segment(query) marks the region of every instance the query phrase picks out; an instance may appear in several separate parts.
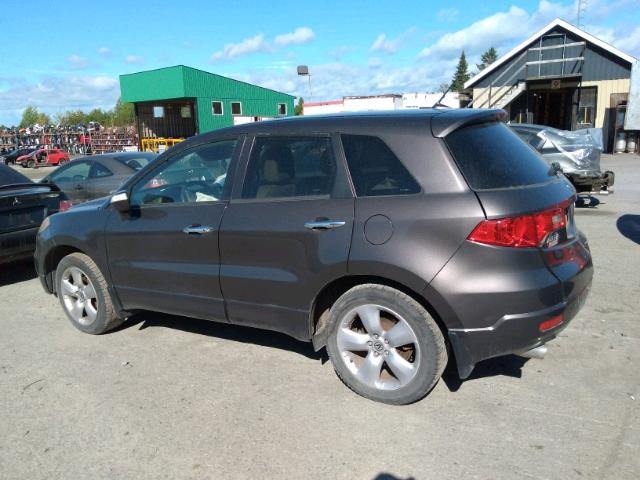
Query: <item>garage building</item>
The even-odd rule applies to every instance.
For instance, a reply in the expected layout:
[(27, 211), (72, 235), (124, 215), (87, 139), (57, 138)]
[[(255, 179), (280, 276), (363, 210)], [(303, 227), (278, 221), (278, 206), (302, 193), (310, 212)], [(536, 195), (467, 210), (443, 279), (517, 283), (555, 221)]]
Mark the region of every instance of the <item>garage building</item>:
[(626, 107), (629, 95), (632, 65), (638, 60), (562, 19), (556, 19), (547, 25), (466, 82), (465, 87), (472, 95), (472, 106), (478, 108), (504, 108), (509, 114), (512, 122), (540, 124), (566, 130), (586, 128), (603, 128), (604, 146), (610, 150), (614, 136), (623, 127), (616, 110)]
[(292, 115), (294, 107), (294, 96), (182, 65), (169, 67), (129, 74), (120, 75), (121, 100), (135, 104), (135, 117), (141, 143), (148, 139), (168, 138), (173, 139), (184, 139), (194, 135), (229, 126), (272, 118)]

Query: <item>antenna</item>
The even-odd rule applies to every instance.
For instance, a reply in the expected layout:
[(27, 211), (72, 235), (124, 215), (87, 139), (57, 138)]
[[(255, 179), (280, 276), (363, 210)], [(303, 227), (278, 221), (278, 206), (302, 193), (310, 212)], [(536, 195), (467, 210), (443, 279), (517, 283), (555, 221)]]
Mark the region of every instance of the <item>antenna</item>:
[(577, 5), (577, 26), (579, 27), (583, 27), (584, 16), (585, 16), (588, 5), (588, 0), (578, 0)]

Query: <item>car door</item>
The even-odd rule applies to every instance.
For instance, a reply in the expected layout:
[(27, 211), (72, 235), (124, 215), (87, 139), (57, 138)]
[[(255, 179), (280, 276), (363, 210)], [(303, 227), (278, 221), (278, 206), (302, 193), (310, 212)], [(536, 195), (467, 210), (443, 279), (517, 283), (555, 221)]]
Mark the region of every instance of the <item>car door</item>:
[(51, 182), (55, 184), (69, 197), (73, 204), (81, 203), (88, 200), (85, 188), (85, 184), (88, 178), (91, 167), (91, 162), (83, 160), (77, 160), (59, 167), (46, 178)]
[(136, 181), (129, 190), (131, 208), (128, 213), (112, 212), (107, 222), (105, 236), (111, 279), (125, 309), (145, 309), (222, 321), (227, 321), (219, 280), (219, 255), (218, 234), (220, 222), (228, 201), (230, 185), (226, 184), (226, 176), (241, 143), (236, 137), (199, 145), (188, 149), (178, 149), (176, 153)]
[(347, 274), (347, 264), (353, 224), (354, 202), (341, 157), (336, 155), (335, 140), (329, 135), (299, 136), (257, 136), (244, 160), (244, 182), (235, 184), (233, 197), (224, 215), (220, 232), (221, 271), (220, 280), (230, 322), (281, 331), (300, 339), (310, 339), (308, 318), (312, 302), (320, 290), (331, 281)]

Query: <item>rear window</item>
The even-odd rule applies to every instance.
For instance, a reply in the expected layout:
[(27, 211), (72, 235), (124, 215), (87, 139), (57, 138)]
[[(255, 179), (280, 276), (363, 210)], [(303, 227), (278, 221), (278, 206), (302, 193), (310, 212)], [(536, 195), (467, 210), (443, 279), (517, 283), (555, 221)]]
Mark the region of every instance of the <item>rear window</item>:
[(528, 146), (505, 124), (495, 122), (474, 125), (457, 130), (447, 136), (445, 140), (464, 176), (472, 189), (477, 190), (506, 188), (545, 183), (554, 178), (549, 165), (533, 150)]
[(117, 161), (123, 164), (136, 171), (140, 170), (154, 159), (155, 159), (156, 155), (152, 154), (142, 154), (139, 156), (120, 156), (114, 157)]

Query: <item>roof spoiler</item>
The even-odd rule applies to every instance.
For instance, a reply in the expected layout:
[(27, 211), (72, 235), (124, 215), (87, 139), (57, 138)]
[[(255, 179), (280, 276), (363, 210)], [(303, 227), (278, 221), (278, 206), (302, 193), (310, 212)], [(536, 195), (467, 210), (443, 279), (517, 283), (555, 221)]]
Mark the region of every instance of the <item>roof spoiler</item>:
[(506, 111), (499, 109), (452, 109), (438, 115), (434, 115), (431, 120), (431, 126), (432, 132), (435, 137), (441, 138), (445, 137), (454, 131), (466, 126), (482, 123), (491, 122), (505, 122), (508, 117)]

